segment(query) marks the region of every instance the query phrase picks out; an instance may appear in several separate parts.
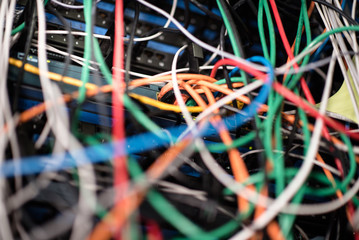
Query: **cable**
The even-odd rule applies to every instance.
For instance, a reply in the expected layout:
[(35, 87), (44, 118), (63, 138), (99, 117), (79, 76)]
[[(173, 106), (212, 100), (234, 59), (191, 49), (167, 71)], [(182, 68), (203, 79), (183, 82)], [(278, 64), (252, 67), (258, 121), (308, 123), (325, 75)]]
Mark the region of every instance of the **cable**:
[[(81, 36), (86, 36), (86, 33), (84, 32), (75, 31), (61, 30), (46, 30), (45, 34), (69, 34)], [(109, 36), (97, 34), (93, 34), (93, 36), (100, 39), (111, 40), (111, 37)]]
[(125, 79), (124, 77), (126, 84), (126, 92), (128, 92), (128, 87), (130, 80), (129, 75), (130, 67), (132, 56), (134, 40), (136, 30), (138, 21), (139, 19), (140, 11), (139, 4), (137, 3), (135, 3), (135, 14), (130, 35), (130, 38), (127, 47), (126, 57), (125, 66)]
[(67, 36), (67, 52), (68, 54), (65, 59), (65, 65), (63, 71), (62, 76), (65, 76), (69, 67), (70, 63), (70, 57), (68, 57), (72, 54), (74, 46), (74, 43), (71, 31), (71, 28), (69, 24), (66, 20), (66, 19), (61, 16), (51, 5), (47, 5), (46, 7), (50, 10), (50, 12), (54, 14), (60, 21), (65, 27), (65, 28), (69, 33)]
[(12, 106), (12, 110), (13, 112), (17, 109), (18, 105), (18, 101), (20, 92), (20, 86), (25, 72), (24, 68), (25, 64), (27, 61), (28, 55), (30, 51), (31, 40), (33, 36), (33, 32), (35, 27), (36, 9), (36, 4), (32, 3), (29, 3), (30, 6), (29, 6), (32, 11), (32, 12), (29, 29), (28, 30), (28, 35), (27, 35), (25, 47), (24, 54), (22, 62), (22, 67), (21, 67), (17, 77), (17, 84), (14, 95), (14, 101)]
[[(51, 0), (51, 2), (62, 7), (72, 9), (84, 9), (84, 5), (72, 5), (61, 2), (58, 0)], [(101, 2), (101, 0), (96, 0), (96, 4), (97, 3)]]
[[(118, 70), (123, 68), (124, 55), (123, 34), (124, 29), (123, 12), (123, 4), (122, 0), (116, 0), (115, 15), (115, 39), (113, 59), (113, 92), (112, 96), (113, 108), (113, 137), (115, 141), (123, 141), (125, 138), (124, 113), (123, 110), (123, 97), (124, 91), (123, 87), (124, 79), (123, 73)], [(114, 165), (114, 173), (115, 171), (114, 179), (115, 177), (114, 184), (116, 186), (123, 186), (123, 189), (126, 189), (126, 185), (128, 177), (126, 166), (126, 156), (115, 158)], [(123, 151), (124, 145), (115, 151)], [(121, 191), (119, 191), (116, 199), (121, 195)]]
[(207, 8), (202, 4), (196, 0), (190, 0), (191, 4), (192, 3), (203, 12), (210, 17), (218, 21), (221, 21), (221, 18), (217, 15)]
[[(158, 1), (155, 6), (149, 1), (86, 1), (72, 0), (57, 6), (56, 0), (44, 12), (47, 1), (36, 0), (36, 15), (31, 10), (34, 3), (30, 1), (25, 6), (14, 0), (3, 0), (0, 4), (0, 50), (0, 72), (3, 80), (0, 85), (0, 214), (4, 220), (0, 230), (1, 238), (44, 239), (66, 236), (70, 239), (150, 238), (237, 239), (258, 238), (281, 239), (312, 238), (314, 232), (306, 227), (307, 220), (316, 222), (315, 237), (352, 236), (351, 230), (343, 227), (350, 224), (353, 228), (358, 221), (359, 187), (358, 171), (359, 155), (357, 122), (359, 91), (359, 57), (356, 35), (359, 28), (355, 21), (357, 3), (337, 0), (308, 2), (304, 0), (283, 2), (259, 0), (258, 5), (250, 1)], [(188, 59), (185, 42), (193, 51), (200, 74), (190, 73), (191, 55)], [(67, 18), (59, 25), (50, 21), (51, 6), (56, 7), (58, 15)], [(344, 108), (351, 107), (350, 116), (342, 111), (330, 112), (332, 100)], [(86, 40), (74, 46), (69, 41), (75, 34)], [(19, 103), (15, 115), (10, 108), (14, 101)], [(322, 216), (338, 216), (330, 224)], [(338, 227), (337, 233), (328, 231), (329, 224)], [(336, 100), (336, 95), (344, 92), (344, 100)], [(247, 36), (243, 43), (240, 35), (243, 30)], [(40, 224), (34, 224), (33, 217), (41, 219)], [(18, 87), (18, 94), (13, 94), (13, 86)], [(139, 28), (142, 32), (140, 38), (135, 34)], [(17, 76), (24, 83), (16, 85)], [(98, 30), (106, 35), (92, 34)], [(30, 18), (37, 20), (25, 25)], [(72, 31), (69, 26), (82, 30)], [(245, 59), (245, 54), (255, 57)], [(124, 29), (130, 30), (124, 37)], [(43, 216), (53, 213), (55, 217)]]
[(341, 15), (341, 16), (345, 18), (353, 25), (358, 25), (358, 23), (346, 13), (337, 7), (325, 1), (319, 0), (313, 0), (313, 1), (325, 6), (335, 11)]
[[(138, 42), (147, 41), (154, 39), (162, 35), (162, 32), (159, 32), (152, 35), (140, 38), (136, 38), (135, 37), (134, 42)], [(179, 0), (173, 0), (173, 1), (169, 16), (173, 17), (175, 13), (177, 5), (177, 1)], [(167, 29), (171, 22), (170, 18), (168, 18), (168, 19), (163, 27), (165, 29)]]

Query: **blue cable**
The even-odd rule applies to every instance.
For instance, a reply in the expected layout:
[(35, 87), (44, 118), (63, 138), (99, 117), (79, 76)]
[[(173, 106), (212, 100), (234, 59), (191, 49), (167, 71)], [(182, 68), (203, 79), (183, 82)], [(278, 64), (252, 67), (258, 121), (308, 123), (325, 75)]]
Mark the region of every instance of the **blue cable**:
[[(127, 146), (126, 153), (121, 150), (124, 143), (121, 141), (96, 145), (76, 150), (70, 152), (39, 156), (34, 156), (18, 159), (10, 159), (5, 161), (0, 166), (0, 177), (12, 177), (18, 175), (26, 175), (44, 172), (56, 171), (75, 167), (79, 167), (85, 164), (94, 163), (98, 163), (108, 161), (113, 158), (115, 153), (119, 156), (141, 153), (152, 149), (164, 146), (171, 141), (160, 137), (152, 133), (148, 132), (126, 138), (125, 145)], [(274, 70), (270, 63), (264, 57), (256, 56), (247, 59), (254, 62), (258, 62), (264, 65), (268, 68), (268, 78), (256, 97), (251, 104), (244, 108), (241, 114), (238, 113), (223, 120), (225, 124), (230, 131), (239, 127), (252, 118), (259, 108), (266, 100), (270, 91), (274, 76)], [(187, 126), (183, 125), (167, 129), (171, 134), (172, 138), (176, 139), (186, 130)], [(201, 137), (203, 137), (218, 133), (212, 125), (208, 124), (208, 126), (201, 130)], [(236, 121), (237, 125), (232, 124)], [(85, 154), (86, 158), (83, 157)]]
[(327, 42), (328, 44), (329, 38), (329, 36), (323, 43), (316, 51), (313, 56), (311, 60), (311, 62), (315, 62), (319, 57), (321, 53), (326, 46)]
[(229, 77), (231, 77), (235, 74), (240, 70), (238, 67), (236, 67), (229, 73)]
[[(267, 61), (264, 57), (256, 56), (255, 56), (248, 59), (247, 60), (255, 62), (259, 62), (264, 65), (268, 68), (268, 78), (264, 85), (262, 87), (258, 94), (258, 96), (254, 99), (250, 105), (243, 109), (242, 113), (239, 113), (232, 116), (228, 117), (224, 120), (228, 129), (232, 130), (239, 127), (243, 124), (249, 120), (256, 114), (257, 110), (266, 100), (269, 94), (270, 90), (274, 77), (274, 70), (268, 60)], [(237, 122), (238, 126), (231, 126), (232, 122)]]

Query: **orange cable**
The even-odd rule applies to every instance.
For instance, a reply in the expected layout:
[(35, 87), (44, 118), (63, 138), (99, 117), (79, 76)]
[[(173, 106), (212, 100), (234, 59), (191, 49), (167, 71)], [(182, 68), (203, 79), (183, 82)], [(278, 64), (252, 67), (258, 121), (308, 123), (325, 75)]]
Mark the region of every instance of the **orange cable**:
[[(249, 176), (246, 166), (237, 148), (230, 148), (228, 152), (230, 163), (235, 180), (239, 182), (244, 182)], [(226, 127), (224, 126), (220, 116), (218, 115), (213, 117), (210, 121), (212, 122), (219, 132), (219, 134), (224, 144), (228, 146), (232, 144), (232, 140), (230, 135)], [(207, 104), (205, 102), (197, 92), (188, 84), (182, 81), (181, 84), (193, 98), (197, 103), (197, 104), (203, 108), (207, 108)], [(246, 212), (249, 208), (249, 204), (247, 200), (241, 197), (237, 196), (238, 198), (238, 209), (242, 212)], [(210, 104), (214, 104), (216, 102), (214, 97), (211, 91), (206, 86), (201, 86)], [(218, 113), (218, 109), (213, 112)]]
[[(90, 240), (107, 240), (111, 238), (123, 225), (128, 217), (137, 209), (144, 199), (145, 196), (143, 191), (137, 192), (132, 191), (123, 198), (119, 200), (103, 220), (100, 221), (95, 227), (93, 231), (88, 238)], [(149, 181), (158, 179), (165, 171), (169, 166), (176, 158), (191, 142), (189, 139), (184, 139), (183, 141), (165, 151), (148, 169), (146, 172), (146, 175)], [(123, 204), (128, 202), (128, 207), (124, 209)]]

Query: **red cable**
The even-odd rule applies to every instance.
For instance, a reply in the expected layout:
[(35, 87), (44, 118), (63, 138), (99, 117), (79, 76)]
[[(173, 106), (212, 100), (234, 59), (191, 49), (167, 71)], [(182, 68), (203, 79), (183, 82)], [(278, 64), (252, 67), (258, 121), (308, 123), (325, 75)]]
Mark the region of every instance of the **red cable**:
[[(270, 0), (270, 2), (275, 19), (278, 29), (280, 35), (284, 46), (290, 60), (294, 60), (294, 56), (292, 51), (282, 23), (278, 10), (276, 5), (275, 0)], [(308, 86), (303, 77), (301, 77), (300, 81), (302, 88), (303, 92), (305, 96), (309, 102), (310, 103), (314, 105), (315, 103), (314, 99), (312, 95)], [(328, 140), (330, 140), (330, 135), (328, 129), (324, 125), (322, 132), (324, 137)], [(342, 165), (340, 161), (336, 161), (336, 164), (342, 175), (343, 177), (343, 174)], [(293, 66), (296, 71), (299, 68), (296, 62), (294, 62)]]
[[(292, 51), (287, 37), (280, 17), (275, 1), (276, 0), (270, 0), (270, 2), (275, 19), (278, 29), (280, 35), (285, 49), (287, 53), (290, 60), (294, 60), (294, 55)], [(305, 96), (309, 103), (310, 103), (315, 106), (315, 101), (305, 80), (302, 76), (300, 82), (303, 92)], [(329, 130), (325, 127), (324, 126), (322, 133), (323, 131), (323, 136), (328, 140), (330, 139)], [(293, 65), (293, 66), (295, 70), (299, 70), (299, 67), (295, 61)]]
[(237, 61), (230, 59), (219, 59), (221, 60), (217, 61), (213, 68), (211, 72), (210, 77), (214, 78), (219, 67), (223, 65), (228, 65), (237, 66), (242, 70), (254, 76), (259, 79), (265, 79), (266, 74), (265, 74), (258, 70), (251, 67), (251, 66), (243, 64)]
[(274, 81), (273, 86), (273, 87), (277, 92), (283, 96), (288, 100), (300, 107), (314, 117), (323, 119), (324, 122), (329, 126), (338, 131), (346, 134), (356, 140), (359, 140), (359, 134), (357, 133), (347, 131), (345, 127), (340, 123), (319, 113), (315, 108), (301, 98), (296, 95), (288, 89), (279, 83)]
[[(270, 2), (275, 19), (278, 29), (280, 35), (285, 49), (287, 53), (290, 60), (294, 60), (294, 55), (292, 51), (282, 23), (278, 10), (276, 5), (275, 0), (270, 0)], [(315, 103), (314, 99), (310, 91), (308, 86), (305, 81), (303, 77), (300, 80), (303, 92), (305, 96), (309, 102), (310, 103), (314, 105)], [(295, 61), (293, 65), (293, 66), (295, 70), (299, 70), (299, 67)]]
[[(124, 89), (123, 90), (124, 82), (124, 74), (120, 71), (124, 66), (124, 46), (123, 42), (124, 30), (123, 5), (123, 0), (116, 0), (115, 7), (115, 29), (113, 61), (113, 86), (112, 103), (113, 107), (112, 111), (113, 115), (113, 127), (112, 132), (114, 141), (123, 141), (123, 143), (120, 150), (119, 148), (115, 149), (115, 156), (120, 156), (120, 154), (117, 154), (125, 151), (125, 136), (124, 113), (123, 99)], [(121, 157), (115, 157), (114, 162), (114, 186), (116, 187), (120, 186), (123, 191), (127, 188), (128, 181), (128, 177), (126, 160), (126, 156), (124, 155)], [(122, 190), (116, 191), (116, 199), (118, 199), (121, 194)]]
[[(288, 100), (300, 107), (314, 117), (323, 119), (326, 124), (336, 130), (346, 134), (354, 139), (359, 140), (359, 134), (352, 132), (348, 131), (342, 124), (326, 116), (319, 113), (317, 109), (316, 109), (309, 103), (304, 100), (300, 97), (295, 94), (290, 90), (281, 84), (277, 82), (273, 82), (273, 89), (276, 91)], [(215, 65), (211, 73), (211, 77), (214, 77), (218, 68), (222, 65), (228, 65), (237, 66), (247, 72), (253, 75), (257, 78), (262, 80), (265, 79), (265, 74), (255, 69), (248, 65), (243, 64), (231, 59), (220, 59)]]
[(147, 223), (147, 239), (150, 240), (162, 240), (163, 238), (161, 230), (159, 226), (156, 222), (152, 220), (148, 220)]

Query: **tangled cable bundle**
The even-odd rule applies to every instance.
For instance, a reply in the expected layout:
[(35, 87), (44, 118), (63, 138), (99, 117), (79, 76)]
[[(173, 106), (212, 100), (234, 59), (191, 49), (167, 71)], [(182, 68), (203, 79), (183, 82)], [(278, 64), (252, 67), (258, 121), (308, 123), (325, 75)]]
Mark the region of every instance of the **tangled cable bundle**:
[[(2, 81), (0, 87), (0, 199), (0, 239), (265, 239), (359, 239), (359, 177), (357, 166), (359, 159), (359, 73), (357, 1), (336, 0), (290, 1), (260, 0), (256, 1), (194, 0), (152, 1), (92, 0), (80, 1), (42, 0), (30, 1), (2, 0), (0, 4), (0, 71)], [(146, 50), (158, 42), (169, 44), (169, 36), (175, 36), (182, 45), (177, 47), (169, 59), (157, 53), (158, 68), (143, 67)], [(101, 6), (113, 6), (113, 25), (106, 34), (99, 34), (98, 18), (102, 13)], [(219, 23), (213, 39), (209, 40), (209, 24), (195, 29), (198, 14), (205, 21)], [(164, 19), (164, 25), (143, 32), (145, 19), (151, 15), (155, 20)], [(69, 19), (74, 10), (84, 22), (82, 32)], [(50, 28), (50, 12), (61, 23), (62, 28)], [(36, 90), (40, 100), (24, 98), (27, 93)], [(60, 35), (66, 44), (57, 45), (50, 41)], [(83, 118), (100, 119), (95, 123), (85, 124)], [(147, 64), (153, 64), (152, 55), (148, 53)], [(160, 67), (168, 67), (168, 71), (162, 71)]]

